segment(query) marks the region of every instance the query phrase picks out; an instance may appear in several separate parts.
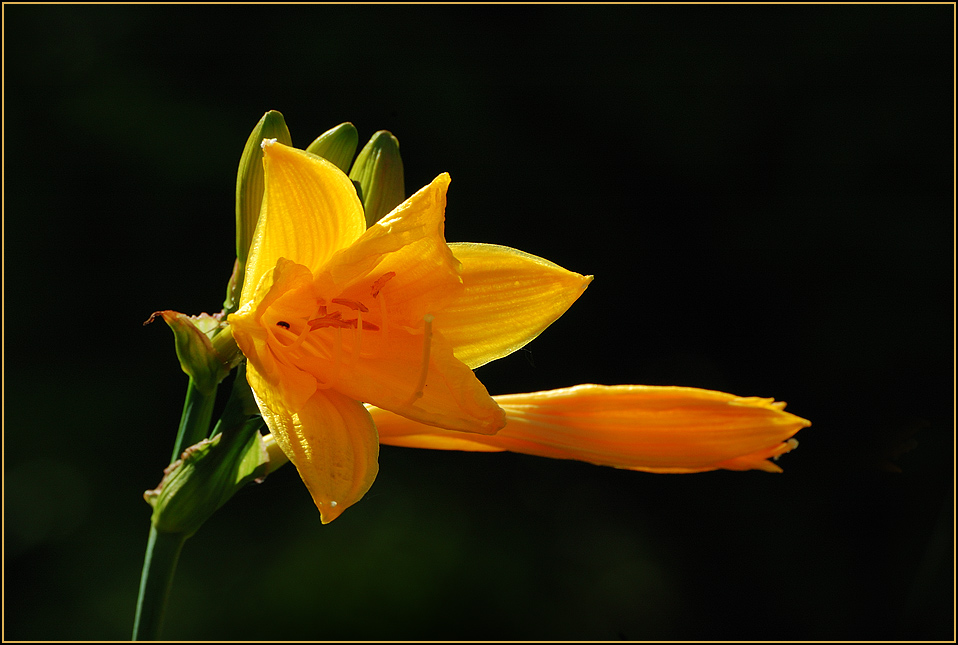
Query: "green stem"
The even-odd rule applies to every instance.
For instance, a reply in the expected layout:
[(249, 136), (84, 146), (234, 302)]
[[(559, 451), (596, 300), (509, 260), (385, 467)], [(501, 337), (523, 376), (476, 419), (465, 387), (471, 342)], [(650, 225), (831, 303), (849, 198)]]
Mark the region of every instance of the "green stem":
[(212, 415), (212, 411), (216, 396), (216, 387), (211, 393), (206, 394), (199, 390), (192, 379), (190, 379), (175, 443), (170, 462), (176, 461), (185, 449), (207, 437)]
[(139, 590), (132, 640), (158, 640), (164, 613), (166, 608), (173, 577), (179, 555), (187, 536), (180, 533), (161, 533), (151, 526)]
[[(157, 640), (179, 554), (187, 536), (180, 534), (161, 533), (151, 526), (143, 566), (134, 622), (133, 640)], [(193, 445), (206, 437), (210, 425), (216, 394), (216, 388), (210, 393), (204, 393), (196, 387), (194, 380), (190, 379), (179, 426), (170, 462), (175, 462), (186, 448)]]

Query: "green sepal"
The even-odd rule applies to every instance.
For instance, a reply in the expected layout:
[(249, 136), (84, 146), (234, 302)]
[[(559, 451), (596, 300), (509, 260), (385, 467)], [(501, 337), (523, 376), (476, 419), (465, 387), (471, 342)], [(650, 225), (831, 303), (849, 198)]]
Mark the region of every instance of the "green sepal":
[(380, 131), (374, 134), (358, 155), (349, 174), (350, 178), (356, 186), (365, 211), (367, 227), (371, 226), (405, 200), (403, 163), (400, 156), (398, 139), (387, 131)]
[(345, 122), (329, 130), (318, 137), (307, 147), (306, 151), (324, 158), (340, 168), (344, 173), (348, 172), (358, 145), (358, 132), (352, 123)]
[(205, 313), (198, 316), (191, 316), (170, 310), (154, 312), (144, 324), (150, 323), (160, 315), (174, 333), (175, 349), (181, 368), (191, 379), (196, 388), (204, 394), (209, 395), (213, 393), (218, 385), (244, 357), (235, 342), (228, 327), (224, 327), (218, 318)]
[(290, 134), (282, 114), (276, 111), (269, 111), (261, 118), (252, 131), (242, 153), (237, 173), (236, 194), (236, 255), (238, 262), (238, 277), (235, 282), (235, 292), (227, 299), (237, 303), (242, 287), (242, 280), (249, 249), (259, 216), (264, 192), (264, 181), (263, 156), (261, 144), (264, 139), (274, 139), (286, 145), (292, 145)]
[(151, 522), (157, 531), (165, 533), (179, 533), (188, 537), (194, 534), (206, 520), (241, 488), (252, 481), (261, 480), (268, 472), (269, 458), (266, 446), (258, 430), (262, 423), (259, 418), (248, 422), (237, 432), (217, 434), (210, 439), (205, 439), (187, 449), (178, 460), (165, 469), (163, 478), (158, 488), (144, 492), (144, 498), (153, 508)]

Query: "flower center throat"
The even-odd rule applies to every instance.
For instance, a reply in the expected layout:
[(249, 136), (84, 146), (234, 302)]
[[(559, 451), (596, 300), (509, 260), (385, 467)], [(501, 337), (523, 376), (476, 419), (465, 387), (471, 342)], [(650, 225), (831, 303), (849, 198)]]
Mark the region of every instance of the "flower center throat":
[[(396, 273), (391, 271), (381, 275), (370, 284), (367, 297), (357, 296), (353, 292), (352, 297), (317, 298), (313, 314), (301, 320), (276, 320), (271, 326), (267, 325), (270, 350), (280, 361), (315, 375), (321, 389), (333, 387), (340, 376), (341, 369), (349, 363), (354, 364), (361, 359), (377, 359), (386, 350), (390, 328), (387, 299), (384, 289)], [(423, 318), (423, 342), (418, 377), (408, 403), (412, 403), (423, 396), (430, 363), (433, 315), (427, 313)], [(317, 369), (317, 358), (322, 368)]]

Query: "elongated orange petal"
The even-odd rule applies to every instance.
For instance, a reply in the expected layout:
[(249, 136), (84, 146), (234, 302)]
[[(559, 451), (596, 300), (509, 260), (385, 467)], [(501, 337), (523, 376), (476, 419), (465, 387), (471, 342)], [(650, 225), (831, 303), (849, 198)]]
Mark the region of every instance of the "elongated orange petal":
[(250, 301), (262, 276), (273, 269), (281, 256), (308, 267), (314, 272), (322, 268), (335, 252), (353, 243), (365, 230), (365, 220), (361, 203), (349, 178), (331, 163), (314, 155), (275, 142), (264, 146), (265, 188), (262, 210), (253, 238), (247, 263), (241, 306)]
[(580, 460), (600, 465), (656, 472), (695, 472), (720, 468), (778, 470), (767, 460), (797, 445), (788, 439), (811, 422), (783, 411), (784, 403), (775, 403), (772, 399), (744, 398), (720, 392), (686, 387), (582, 385), (558, 390), (493, 397), (506, 410), (507, 425), (494, 436), (465, 435), (416, 424), (379, 409), (370, 409), (379, 430), (381, 444), (426, 448), (468, 450), (504, 450), (555, 458)]
[(317, 390), (298, 412), (290, 412), (281, 393), (260, 375), (253, 364), (247, 364), (247, 376), (261, 412), (276, 442), (298, 470), (320, 512), (322, 523), (331, 522), (366, 493), (377, 476), (379, 447), (376, 429), (369, 414), (361, 403), (333, 391)]
[(454, 255), (462, 264), (462, 279), (465, 289), (450, 305), (436, 315), (436, 327), (453, 344), (455, 356), (471, 367), (475, 368), (507, 355), (526, 345), (563, 314), (582, 293), (593, 278), (571, 272), (547, 260), (508, 247), (486, 244), (454, 243), (449, 245)]

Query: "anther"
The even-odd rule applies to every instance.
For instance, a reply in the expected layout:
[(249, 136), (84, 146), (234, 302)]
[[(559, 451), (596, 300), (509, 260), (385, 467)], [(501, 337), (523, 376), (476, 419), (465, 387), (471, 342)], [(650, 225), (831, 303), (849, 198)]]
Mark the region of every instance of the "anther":
[(396, 273), (391, 271), (384, 274), (372, 283), (371, 288), (371, 294), (373, 298), (376, 298), (383, 287), (389, 280), (395, 277)]
[(308, 323), (310, 330), (314, 330), (327, 327), (342, 328), (349, 328), (355, 325), (355, 320), (343, 320), (338, 311), (316, 319), (310, 320)]
[(347, 307), (355, 311), (368, 312), (369, 310), (364, 304), (358, 301), (340, 298), (335, 298), (331, 300), (332, 303), (342, 305)]

